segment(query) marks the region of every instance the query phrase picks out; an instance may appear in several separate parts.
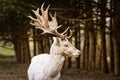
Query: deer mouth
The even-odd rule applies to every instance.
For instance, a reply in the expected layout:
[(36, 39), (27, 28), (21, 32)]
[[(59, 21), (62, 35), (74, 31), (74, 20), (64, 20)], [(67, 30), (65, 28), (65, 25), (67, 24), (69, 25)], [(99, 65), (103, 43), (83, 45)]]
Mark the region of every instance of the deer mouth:
[(79, 55), (73, 55), (73, 57), (79, 57)]
[(79, 52), (75, 53), (71, 56), (75, 57), (79, 57), (81, 53)]

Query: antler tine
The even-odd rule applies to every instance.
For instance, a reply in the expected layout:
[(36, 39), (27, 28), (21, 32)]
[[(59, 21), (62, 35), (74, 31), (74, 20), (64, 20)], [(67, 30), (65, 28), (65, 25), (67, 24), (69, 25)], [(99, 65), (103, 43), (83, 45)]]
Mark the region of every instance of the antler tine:
[(69, 27), (69, 25), (66, 30), (62, 33), (63, 35), (68, 31)]
[(44, 2), (41, 6), (41, 13), (44, 14), (44, 10), (43, 7), (45, 3)]
[(44, 8), (43, 8), (45, 3), (44, 2), (41, 6), (41, 12), (43, 16), (47, 21), (48, 19), (48, 10), (50, 6), (49, 4), (48, 6), (45, 11)]
[(70, 30), (70, 32), (69, 36), (66, 37), (69, 39), (72, 37), (72, 30)]
[[(66, 38), (69, 39), (72, 37), (72, 30), (69, 30), (69, 27), (68, 25), (67, 29), (61, 34), (65, 34)], [(68, 37), (67, 34), (67, 33), (68, 29), (70, 32)]]

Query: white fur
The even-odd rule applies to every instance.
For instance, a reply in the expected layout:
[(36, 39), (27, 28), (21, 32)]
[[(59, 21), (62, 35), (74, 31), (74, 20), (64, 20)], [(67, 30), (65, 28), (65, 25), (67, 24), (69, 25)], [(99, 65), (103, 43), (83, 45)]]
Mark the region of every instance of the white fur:
[(29, 80), (59, 80), (60, 76), (60, 71), (62, 68), (63, 64), (65, 60), (65, 56), (78, 56), (80, 53), (80, 51), (76, 49), (76, 48), (71, 45), (67, 39), (63, 40), (60, 38), (58, 38), (54, 37), (53, 39), (54, 41), (52, 45), (50, 50), (50, 54), (41, 54), (36, 56), (32, 58), (31, 63), (28, 70), (28, 76)]

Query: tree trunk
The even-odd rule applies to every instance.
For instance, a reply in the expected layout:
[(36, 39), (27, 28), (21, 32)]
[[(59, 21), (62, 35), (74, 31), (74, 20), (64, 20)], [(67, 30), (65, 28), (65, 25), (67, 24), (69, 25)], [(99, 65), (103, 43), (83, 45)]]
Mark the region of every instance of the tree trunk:
[(22, 36), (24, 37), (16, 36), (12, 37), (15, 51), (17, 61), (23, 63), (30, 62), (31, 58), (30, 55), (29, 42), (27, 35)]
[[(84, 46), (85, 50), (84, 48), (85, 60), (85, 69), (88, 69), (89, 61), (89, 35), (88, 28), (86, 28), (85, 31), (84, 35), (85, 33), (85, 37), (84, 41), (85, 39), (84, 43), (86, 44), (84, 44), (85, 48)], [(86, 25), (85, 27), (87, 27)]]
[(106, 10), (106, 2), (107, 4), (106, 0), (100, 0), (101, 7), (100, 5), (101, 14), (100, 17), (101, 17), (100, 26), (100, 30), (101, 34), (100, 32), (101, 38), (101, 51), (102, 49), (101, 56), (101, 69), (103, 73), (108, 73), (108, 67), (107, 60), (106, 47), (106, 35), (105, 31), (106, 25), (106, 20), (105, 22), (106, 18), (106, 15), (105, 17), (106, 12), (105, 8)]
[(114, 73), (114, 51), (113, 38), (112, 40), (113, 36), (113, 31), (112, 27), (113, 29), (112, 24), (112, 17), (111, 15), (110, 24), (110, 30), (111, 28), (110, 33), (110, 71), (108, 72), (113, 73)]
[[(78, 28), (75, 29), (75, 47), (80, 50), (80, 29), (78, 25)], [(80, 68), (80, 56), (76, 58), (76, 67), (79, 68)]]
[(44, 51), (45, 53), (49, 53), (49, 52), (50, 48), (49, 50), (50, 46), (50, 42), (48, 41), (50, 41), (48, 36), (45, 36), (44, 39)]
[(106, 47), (105, 32), (104, 28), (103, 30), (102, 28), (101, 35), (101, 51), (102, 49), (101, 54), (101, 68), (102, 72), (107, 73), (108, 73), (108, 69), (107, 60)]
[(42, 31), (41, 30), (37, 30), (37, 37), (36, 35), (37, 43), (37, 47), (36, 45), (37, 49), (37, 53), (40, 54), (44, 52), (43, 41), (43, 37), (40, 35)]
[(115, 65), (114, 64), (115, 69), (114, 70), (115, 74), (120, 74), (120, 9), (119, 11), (120, 7), (120, 1), (118, 0), (113, 0), (113, 5), (114, 11), (113, 15), (114, 13), (113, 18), (113, 37), (114, 51), (114, 63)]
[(90, 35), (89, 33), (90, 37), (89, 35), (90, 39), (90, 45), (89, 49), (90, 53), (89, 51), (90, 55), (89, 57), (91, 58), (89, 58), (90, 66), (89, 64), (90, 70), (94, 71), (95, 70), (95, 66), (96, 54), (95, 55), (96, 51), (96, 35), (94, 27), (92, 24), (93, 24), (92, 20), (90, 23)]
[(37, 54), (36, 49), (36, 38), (37, 40), (36, 35), (37, 37), (36, 32), (37, 31), (34, 26), (33, 31), (33, 55), (35, 56)]

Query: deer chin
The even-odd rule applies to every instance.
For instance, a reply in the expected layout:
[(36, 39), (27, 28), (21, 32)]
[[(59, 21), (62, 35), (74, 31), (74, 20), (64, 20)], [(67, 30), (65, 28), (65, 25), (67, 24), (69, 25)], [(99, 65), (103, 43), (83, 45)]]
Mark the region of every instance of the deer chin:
[(79, 55), (64, 55), (67, 57), (79, 57)]
[(71, 56), (75, 57), (79, 57), (81, 55), (79, 54), (74, 54)]
[(79, 55), (73, 55), (73, 57), (79, 57)]

